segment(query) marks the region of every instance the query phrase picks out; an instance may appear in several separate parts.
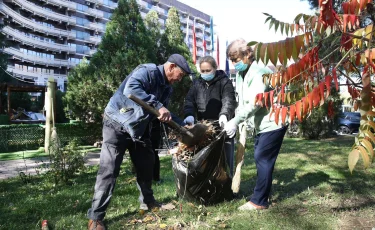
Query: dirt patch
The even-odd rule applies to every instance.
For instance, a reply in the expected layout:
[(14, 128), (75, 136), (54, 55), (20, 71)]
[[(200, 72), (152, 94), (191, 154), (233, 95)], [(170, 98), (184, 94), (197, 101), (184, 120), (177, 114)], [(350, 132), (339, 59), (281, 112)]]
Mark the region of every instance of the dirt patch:
[(372, 218), (371, 217), (367, 218), (361, 217), (348, 216), (341, 218), (338, 223), (339, 223), (338, 229), (343, 230), (352, 230), (354, 229), (359, 230), (371, 230), (375, 229), (375, 220)]

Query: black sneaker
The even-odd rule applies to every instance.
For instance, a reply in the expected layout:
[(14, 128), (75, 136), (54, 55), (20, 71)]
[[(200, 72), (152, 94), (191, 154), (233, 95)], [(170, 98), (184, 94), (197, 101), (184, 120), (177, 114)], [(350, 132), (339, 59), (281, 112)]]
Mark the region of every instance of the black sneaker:
[(154, 211), (159, 211), (159, 210), (162, 206), (162, 204), (156, 201), (153, 202), (148, 204), (147, 203), (148, 210), (151, 211), (156, 212)]

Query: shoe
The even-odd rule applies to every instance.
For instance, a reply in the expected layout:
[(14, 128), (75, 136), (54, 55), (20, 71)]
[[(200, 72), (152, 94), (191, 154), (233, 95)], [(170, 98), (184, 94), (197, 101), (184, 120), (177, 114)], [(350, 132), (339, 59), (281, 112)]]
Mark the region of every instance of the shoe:
[(88, 223), (88, 230), (106, 230), (106, 229), (104, 225), (103, 221), (99, 220), (94, 220), (90, 219)]
[(161, 204), (156, 201), (153, 202), (149, 204), (147, 204), (148, 211), (149, 210), (155, 212), (159, 211), (159, 210), (162, 206), (162, 204)]
[(255, 204), (250, 201), (248, 202), (247, 202), (243, 205), (238, 208), (238, 210), (244, 211), (255, 210), (260, 210), (267, 209), (267, 207), (265, 206), (260, 206)]

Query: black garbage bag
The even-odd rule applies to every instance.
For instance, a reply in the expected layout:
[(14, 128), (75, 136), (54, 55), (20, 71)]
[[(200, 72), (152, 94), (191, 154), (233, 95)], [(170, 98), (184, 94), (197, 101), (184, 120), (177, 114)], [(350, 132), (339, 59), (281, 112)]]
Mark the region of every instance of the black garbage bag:
[(198, 202), (204, 204), (212, 204), (232, 199), (233, 195), (231, 188), (232, 179), (229, 174), (226, 157), (224, 150), (225, 132), (221, 132), (212, 143), (207, 146), (194, 155), (192, 159), (186, 162), (180, 160), (174, 155), (172, 159), (172, 163), (176, 186), (178, 196), (186, 200)]

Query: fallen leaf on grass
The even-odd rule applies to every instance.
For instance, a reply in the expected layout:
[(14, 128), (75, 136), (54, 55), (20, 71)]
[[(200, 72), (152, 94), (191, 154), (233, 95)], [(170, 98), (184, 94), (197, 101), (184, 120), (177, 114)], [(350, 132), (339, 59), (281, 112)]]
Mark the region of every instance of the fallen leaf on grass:
[(161, 206), (161, 210), (174, 210), (176, 208), (175, 205), (171, 204), (173, 203), (169, 203)]
[(155, 219), (153, 216), (149, 215), (148, 214), (145, 218), (144, 217), (142, 221), (145, 223), (151, 222), (156, 220)]
[(189, 202), (189, 203), (186, 204), (189, 205), (189, 206), (194, 208), (196, 206), (194, 204)]

